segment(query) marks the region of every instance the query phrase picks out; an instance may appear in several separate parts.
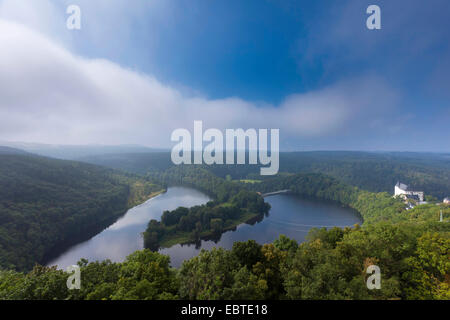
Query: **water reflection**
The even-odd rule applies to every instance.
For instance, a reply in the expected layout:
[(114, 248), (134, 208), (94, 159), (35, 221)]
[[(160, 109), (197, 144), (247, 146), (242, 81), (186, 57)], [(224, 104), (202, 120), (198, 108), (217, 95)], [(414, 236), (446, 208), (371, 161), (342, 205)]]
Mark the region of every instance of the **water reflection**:
[(357, 223), (362, 223), (361, 217), (356, 211), (340, 206), (335, 203), (326, 202), (308, 199), (303, 199), (299, 197), (287, 194), (280, 194), (265, 198), (265, 201), (269, 202), (272, 207), (268, 216), (253, 225), (243, 224), (238, 226), (235, 231), (230, 231), (223, 234), (218, 241), (202, 241), (199, 243), (188, 245), (176, 245), (170, 248), (160, 250), (161, 253), (170, 255), (172, 266), (177, 267), (181, 265), (183, 261), (197, 255), (201, 249), (210, 249), (214, 247), (219, 247), (230, 249), (235, 241), (244, 241), (253, 239), (262, 244), (273, 242), (281, 233), (300, 242), (304, 241), (309, 230), (314, 227), (323, 227), (330, 228), (334, 226), (342, 227), (351, 226)]
[(70, 248), (64, 253), (46, 265), (58, 265), (59, 268), (65, 268), (70, 265), (74, 264), (82, 258), (92, 261), (109, 259), (116, 262), (123, 261), (130, 253), (143, 248), (143, 240), (141, 233), (145, 230), (148, 223), (151, 219), (159, 219), (164, 210), (173, 210), (180, 206), (189, 207), (205, 203), (211, 199), (204, 194), (194, 189), (179, 187), (168, 188), (166, 193), (160, 195), (138, 206), (131, 209), (121, 218), (102, 232), (89, 240), (81, 243)]
[[(235, 230), (219, 235), (214, 240), (204, 240), (188, 245), (176, 245), (170, 248), (160, 249), (161, 253), (170, 255), (172, 266), (177, 267), (181, 265), (183, 261), (197, 255), (201, 249), (210, 249), (214, 247), (221, 247), (230, 249), (235, 241), (244, 241), (253, 239), (262, 244), (273, 242), (281, 233), (302, 243), (310, 228), (315, 227), (351, 226), (362, 222), (358, 213), (353, 210), (342, 207), (337, 204), (305, 199), (286, 194), (278, 194), (264, 199), (273, 206), (268, 217), (259, 217), (250, 224), (244, 224), (237, 226)], [(130, 253), (143, 248), (143, 240), (141, 234), (146, 228), (148, 222), (152, 219), (159, 220), (164, 210), (173, 210), (180, 206), (189, 207), (205, 203), (210, 200), (207, 196), (197, 190), (181, 187), (168, 188), (166, 193), (152, 199), (141, 205), (129, 210), (123, 217), (102, 232), (91, 239), (70, 248), (63, 254), (49, 263), (47, 265), (58, 265), (61, 269), (74, 264), (81, 258), (85, 258), (91, 261), (109, 259), (113, 261), (123, 261)]]

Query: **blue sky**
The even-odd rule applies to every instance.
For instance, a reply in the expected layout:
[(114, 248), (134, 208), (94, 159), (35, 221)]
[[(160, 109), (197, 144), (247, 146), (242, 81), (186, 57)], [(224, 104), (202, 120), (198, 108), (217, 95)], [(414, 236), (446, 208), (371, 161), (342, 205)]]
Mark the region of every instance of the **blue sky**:
[[(154, 12), (148, 12), (131, 23), (132, 33), (115, 43), (114, 39), (120, 24), (106, 30), (104, 36), (114, 43), (100, 47), (86, 40), (82, 31), (77, 38), (77, 53), (93, 57), (103, 57), (157, 76), (164, 82), (173, 84), (186, 83), (214, 98), (237, 96), (251, 100), (261, 100), (276, 103), (281, 101), (286, 95), (316, 89), (344, 78), (370, 72), (388, 76), (395, 84), (415, 91), (422, 88), (427, 76), (441, 66), (439, 60), (448, 58), (450, 34), (450, 2), (432, 0), (425, 5), (423, 1), (273, 1), (250, 0), (246, 1), (205, 1), (176, 1), (163, 11), (170, 11), (167, 21), (162, 23), (154, 22)], [(372, 31), (365, 28), (366, 8), (375, 2), (382, 8), (382, 30)], [(86, 24), (89, 24), (89, 12), (86, 12)]]
[[(167, 146), (170, 130), (180, 126), (191, 127), (193, 118), (177, 119), (178, 114), (192, 114), (212, 127), (280, 127), (282, 149), (290, 150), (315, 150), (320, 149), (426, 151), (450, 152), (450, 42), (450, 2), (446, 0), (414, 1), (330, 1), (256, 1), (161, 0), (151, 1), (104, 1), (35, 1), (25, 9), (16, 1), (2, 0), (0, 4), (0, 19), (19, 24), (48, 39), (81, 63), (70, 71), (77, 74), (100, 59), (126, 71), (154, 81), (150, 95), (135, 102), (143, 105), (134, 111), (138, 114), (154, 102), (154, 109), (148, 111), (148, 118), (167, 112), (165, 117), (149, 123), (146, 130), (127, 130), (142, 124), (131, 118), (122, 128), (113, 116), (103, 120), (103, 125), (85, 124), (97, 116), (88, 112), (76, 122), (73, 117), (65, 121), (74, 126), (61, 140), (73, 143), (137, 143), (155, 146)], [(54, 134), (40, 128), (37, 135), (32, 122), (25, 122), (4, 133), (5, 139), (60, 143)], [(95, 98), (104, 109), (118, 110), (110, 101), (121, 99), (126, 103), (127, 96), (113, 97), (119, 85), (122, 89), (130, 83), (110, 83), (100, 91), (109, 93)], [(68, 4), (78, 4), (82, 11), (82, 30), (70, 31), (63, 27), (67, 16), (64, 12)], [(366, 29), (366, 9), (372, 3), (381, 7), (382, 30)], [(42, 106), (61, 104), (48, 95), (42, 95), (42, 103), (34, 103), (28, 107), (42, 117)], [(88, 101), (83, 90), (75, 97), (67, 95), (64, 99)], [(88, 82), (97, 83), (101, 76), (87, 71)], [(130, 91), (130, 103), (144, 92)], [(66, 120), (55, 111), (46, 110), (60, 121)], [(50, 123), (46, 126), (61, 130), (61, 124)], [(81, 88), (70, 76), (71, 88)], [(24, 31), (24, 44), (33, 37)], [(118, 130), (131, 133), (116, 136)], [(50, 81), (45, 91), (55, 85)], [(46, 63), (37, 60), (36, 65)], [(81, 108), (75, 102), (73, 108)]]

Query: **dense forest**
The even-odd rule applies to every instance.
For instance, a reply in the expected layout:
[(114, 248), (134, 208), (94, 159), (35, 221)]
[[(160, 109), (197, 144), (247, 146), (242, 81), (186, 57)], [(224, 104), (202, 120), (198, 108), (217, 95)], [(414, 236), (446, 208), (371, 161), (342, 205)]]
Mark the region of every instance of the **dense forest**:
[(172, 211), (164, 211), (161, 217), (161, 221), (151, 220), (144, 234), (144, 246), (156, 251), (161, 247), (167, 247), (179, 243), (196, 243), (203, 239), (219, 239), (223, 232), (233, 229), (239, 224), (263, 218), (269, 211), (270, 205), (266, 203), (260, 195), (232, 182), (227, 181), (216, 176), (206, 170), (192, 166), (178, 166), (162, 172), (149, 174), (153, 180), (159, 181), (162, 185), (182, 185), (196, 188), (210, 195), (214, 200), (204, 205), (187, 208), (180, 207)]
[[(437, 198), (441, 200), (445, 197), (450, 196), (450, 154), (391, 152), (359, 152), (337, 151), (322, 151), (320, 152), (280, 152), (280, 173), (320, 173), (328, 175), (350, 185), (372, 192), (387, 192), (392, 193), (396, 182), (400, 181)], [(155, 153), (101, 155), (82, 158), (87, 162), (140, 174), (163, 171), (173, 166), (171, 162), (169, 152), (157, 152)], [(248, 179), (260, 179), (265, 178), (259, 175), (259, 166), (251, 165), (215, 165), (202, 167), (223, 178), (230, 176), (233, 180)]]
[[(201, 168), (190, 166), (174, 167), (165, 163), (162, 154), (154, 155), (158, 160), (143, 169), (144, 178), (77, 162), (55, 160), (27, 155), (0, 155), (0, 258), (0, 299), (311, 299), (450, 299), (450, 205), (431, 203), (407, 210), (401, 200), (392, 197), (392, 192), (374, 192), (395, 174), (381, 165), (372, 164), (379, 179), (371, 182), (372, 173), (365, 176), (363, 172), (369, 169), (369, 159), (361, 159), (361, 176), (356, 176), (358, 165), (348, 152), (324, 170), (328, 175), (311, 170), (295, 169), (295, 159), (289, 170), (273, 177), (254, 176), (247, 166)], [(184, 262), (179, 269), (170, 268), (170, 257), (147, 249), (134, 252), (122, 263), (114, 263), (110, 261), (90, 262), (84, 259), (78, 262), (81, 269), (82, 283), (80, 290), (68, 290), (66, 284), (68, 274), (53, 267), (36, 266), (28, 273), (31, 262), (42, 260), (46, 249), (69, 236), (103, 222), (144, 199), (150, 194), (170, 185), (193, 186), (214, 198), (207, 205), (164, 212), (160, 221), (151, 221), (145, 235), (146, 246), (154, 250), (160, 245), (194, 240), (212, 233), (217, 235), (249, 213), (264, 213), (268, 210), (258, 193), (287, 189), (296, 195), (334, 201), (357, 210), (364, 219), (363, 225), (351, 228), (311, 229), (306, 241), (300, 244), (282, 235), (271, 244), (259, 244), (254, 241), (235, 242), (231, 250), (218, 249), (204, 250), (197, 256)], [(415, 166), (425, 173), (414, 178), (432, 184), (441, 174), (442, 194), (448, 192), (448, 161), (438, 155), (435, 160), (400, 154), (404, 166), (395, 163), (397, 155), (392, 154), (392, 165), (405, 174)], [(366, 284), (368, 266), (375, 264), (381, 268), (382, 285), (380, 290), (368, 290)], [(133, 161), (127, 161), (127, 171), (136, 172)], [(439, 213), (442, 209), (444, 221), (439, 223)], [(325, 161), (318, 161), (316, 166), (325, 165)], [(413, 184), (410, 179), (402, 182)], [(360, 179), (360, 183), (348, 183)]]
[[(312, 229), (306, 242), (300, 244), (281, 235), (274, 243), (261, 245), (252, 240), (234, 243), (232, 250), (217, 249), (203, 250), (198, 256), (184, 262), (179, 269), (170, 268), (170, 257), (148, 250), (136, 251), (120, 264), (109, 261), (91, 262), (83, 259), (79, 263), (82, 279), (81, 290), (67, 290), (66, 283), (68, 274), (53, 267), (36, 266), (32, 271), (26, 274), (10, 270), (0, 271), (0, 299), (86, 299), (90, 300), (111, 299), (446, 299), (450, 299), (449, 266), (450, 235), (448, 224), (432, 222), (416, 223), (412, 221), (403, 221), (402, 223), (376, 222), (365, 228), (352, 228)], [(366, 286), (366, 268), (373, 264), (379, 266), (382, 273), (382, 285), (380, 290), (368, 290)]]
[(0, 157), (0, 267), (21, 270), (30, 270), (36, 262), (44, 263), (50, 253), (76, 242), (90, 237), (102, 230), (123, 214), (129, 208), (144, 201), (155, 192), (163, 188), (146, 179), (89, 164), (59, 160), (23, 154), (8, 154), (4, 152)]
[[(441, 203), (431, 203), (417, 206), (412, 210), (407, 210), (403, 200), (398, 198), (394, 198), (391, 194), (385, 192), (375, 193), (360, 189), (356, 187), (350, 186), (332, 177), (317, 173), (307, 174), (300, 173), (274, 177), (259, 183), (241, 183), (249, 189), (265, 193), (281, 190), (288, 190), (292, 193), (303, 197), (334, 201), (357, 210), (362, 216), (364, 221), (363, 225), (369, 225), (381, 221), (393, 223), (408, 221), (438, 221), (440, 208), (447, 212), (449, 208)], [(446, 216), (447, 222), (450, 218)]]
[[(438, 221), (440, 207), (433, 203), (420, 206), (411, 211), (406, 209), (402, 200), (394, 198), (388, 193), (373, 193), (350, 186), (332, 177), (317, 173), (305, 174), (285, 174), (266, 179), (259, 183), (239, 183), (226, 181), (216, 177), (207, 171), (186, 166), (169, 170), (152, 176), (163, 183), (177, 183), (202, 189), (211, 194), (217, 201), (213, 201), (205, 205), (191, 208), (181, 208), (171, 211), (164, 212), (160, 222), (154, 220), (150, 221), (145, 235), (146, 247), (155, 250), (159, 248), (159, 244), (166, 242), (167, 246), (185, 242), (194, 242), (201, 238), (212, 234), (218, 236), (214, 240), (220, 239), (220, 234), (227, 230), (224, 226), (224, 221), (230, 220), (231, 224), (235, 218), (235, 214), (239, 209), (248, 207), (249, 203), (256, 208), (265, 209), (261, 204), (250, 202), (251, 194), (246, 191), (238, 191), (240, 186), (249, 190), (257, 191), (261, 194), (281, 190), (288, 190), (294, 194), (305, 197), (334, 201), (357, 210), (363, 216), (365, 226), (381, 221), (394, 223), (412, 220), (418, 220), (431, 222)], [(414, 214), (420, 210), (420, 214)], [(224, 208), (223, 204), (227, 204)]]

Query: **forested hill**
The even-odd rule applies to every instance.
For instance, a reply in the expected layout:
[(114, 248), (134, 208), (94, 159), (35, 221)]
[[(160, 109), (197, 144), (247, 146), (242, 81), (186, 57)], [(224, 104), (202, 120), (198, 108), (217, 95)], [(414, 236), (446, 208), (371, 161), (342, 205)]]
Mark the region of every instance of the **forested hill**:
[(409, 185), (417, 190), (422, 190), (427, 194), (442, 199), (450, 194), (450, 154), (416, 153), (375, 153), (353, 152), (306, 152), (304, 153), (287, 153), (282, 158), (281, 164), (284, 172), (312, 172), (325, 174), (336, 178), (343, 182), (371, 192), (384, 192), (393, 193), (394, 185), (399, 181)]
[[(365, 224), (351, 228), (311, 229), (305, 242), (300, 244), (282, 235), (271, 244), (259, 244), (252, 240), (234, 243), (231, 250), (218, 249), (202, 250), (199, 255), (184, 261), (179, 269), (170, 268), (170, 256), (147, 250), (136, 251), (118, 264), (108, 260), (93, 262), (81, 259), (78, 263), (82, 277), (81, 290), (68, 290), (66, 284), (69, 274), (52, 267), (37, 266), (27, 274), (6, 270), (0, 270), (0, 299), (75, 299), (100, 300), (133, 299), (245, 300), (266, 299), (293, 299), (364, 300), (433, 299), (450, 300), (450, 267), (449, 260), (450, 244), (449, 205), (424, 204), (407, 211), (401, 201), (386, 193), (375, 194), (342, 184), (335, 179), (318, 174), (298, 174), (272, 178), (264, 182), (245, 185), (267, 191), (288, 188), (294, 193), (339, 201), (357, 209), (364, 216)], [(184, 173), (181, 167), (159, 175), (164, 181), (186, 183), (209, 189), (220, 198), (226, 195), (231, 188), (240, 193), (238, 183), (224, 182), (201, 169), (190, 168)], [(219, 213), (215, 208), (180, 208), (163, 214), (162, 225), (155, 221), (150, 223), (147, 232), (169, 231), (182, 227), (199, 213), (205, 217)], [(368, 269), (373, 264), (381, 269), (381, 289), (371, 290), (367, 287)], [(438, 223), (438, 213), (442, 209), (445, 221)], [(201, 227), (203, 220), (195, 222)], [(176, 224), (176, 220), (185, 222)]]
[(46, 256), (58, 245), (69, 245), (72, 241), (83, 240), (106, 227), (132, 206), (147, 199), (152, 193), (162, 188), (134, 175), (120, 173), (114, 170), (78, 162), (59, 160), (31, 155), (11, 154), (0, 154), (0, 268), (30, 270), (36, 262), (43, 263)]
[(0, 155), (5, 154), (20, 154), (24, 155), (29, 154), (28, 152), (18, 149), (5, 146), (0, 146)]
[[(372, 152), (326, 151), (318, 152), (280, 152), (280, 173), (322, 173), (338, 179), (342, 182), (372, 192), (386, 192), (393, 193), (395, 182), (400, 181), (437, 198), (441, 200), (445, 197), (450, 196), (450, 154), (391, 152), (380, 153)], [(171, 161), (169, 152), (154, 153), (101, 155), (83, 158), (82, 161), (141, 174), (166, 170), (173, 165)], [(204, 167), (223, 179), (229, 175), (233, 180), (244, 179), (262, 179), (259, 173), (260, 167), (256, 165), (218, 165)]]
[(170, 152), (153, 152), (149, 153), (140, 153), (110, 154), (96, 155), (84, 157), (77, 159), (80, 161), (122, 170), (139, 174), (145, 174), (149, 172), (157, 172), (166, 170), (174, 166), (171, 160)]

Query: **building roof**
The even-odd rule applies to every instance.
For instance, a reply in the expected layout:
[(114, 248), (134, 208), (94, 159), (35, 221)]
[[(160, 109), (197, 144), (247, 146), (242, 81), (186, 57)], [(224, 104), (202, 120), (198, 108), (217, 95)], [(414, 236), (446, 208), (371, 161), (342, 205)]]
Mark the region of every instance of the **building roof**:
[(401, 189), (406, 191), (408, 188), (409, 187), (405, 184), (401, 183), (398, 181), (396, 185), (396, 187), (400, 188)]

